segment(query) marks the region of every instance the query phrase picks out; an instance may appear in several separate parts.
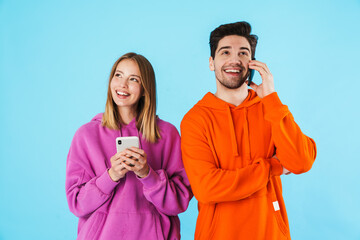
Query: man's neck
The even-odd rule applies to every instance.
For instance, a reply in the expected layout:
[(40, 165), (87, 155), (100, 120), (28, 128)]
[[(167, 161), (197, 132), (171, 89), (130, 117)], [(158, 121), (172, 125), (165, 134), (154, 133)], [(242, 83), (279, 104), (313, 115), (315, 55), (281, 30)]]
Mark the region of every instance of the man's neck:
[(245, 83), (238, 88), (236, 89), (230, 89), (225, 87), (220, 83), (217, 80), (217, 90), (215, 94), (214, 95), (220, 99), (228, 103), (238, 106), (247, 98), (248, 94), (248, 89), (246, 83)]

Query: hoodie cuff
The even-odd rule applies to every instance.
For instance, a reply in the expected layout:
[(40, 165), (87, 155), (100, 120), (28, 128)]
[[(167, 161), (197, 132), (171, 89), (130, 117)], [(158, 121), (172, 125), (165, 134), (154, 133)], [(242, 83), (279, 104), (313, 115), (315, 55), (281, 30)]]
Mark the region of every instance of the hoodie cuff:
[(275, 158), (271, 158), (270, 160), (271, 170), (271, 176), (278, 176), (282, 175), (283, 171), (283, 167), (280, 162), (276, 159)]
[(149, 173), (146, 177), (142, 178), (138, 178), (145, 188), (150, 189), (156, 186), (160, 180), (160, 177), (150, 166)]
[(109, 195), (118, 184), (120, 182), (114, 182), (110, 177), (108, 171), (108, 169), (106, 169), (104, 173), (99, 177), (96, 180), (96, 186), (104, 193)]
[(275, 92), (268, 95), (262, 99), (262, 101), (264, 109), (264, 115), (265, 119), (271, 122), (277, 122), (284, 118), (289, 112), (287, 105), (283, 105), (279, 98), (277, 93)]

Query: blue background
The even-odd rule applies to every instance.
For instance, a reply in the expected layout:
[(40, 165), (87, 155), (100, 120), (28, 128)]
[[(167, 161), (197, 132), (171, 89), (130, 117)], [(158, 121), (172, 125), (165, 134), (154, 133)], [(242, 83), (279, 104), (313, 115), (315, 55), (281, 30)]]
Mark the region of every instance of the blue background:
[[(226, 1), (102, 1), (20, 1), (0, 0), (0, 102), (1, 106), (0, 131), (0, 239), (75, 239), (77, 228), (77, 218), (68, 211), (64, 188), (66, 156), (73, 136), (76, 130), (98, 113), (104, 111), (108, 78), (111, 66), (118, 57), (127, 52), (134, 51), (147, 57), (155, 68), (157, 80), (158, 115), (178, 127), (183, 116), (207, 91), (215, 92), (215, 77), (208, 67), (209, 48), (208, 41), (210, 32), (221, 24), (244, 20), (251, 23), (254, 33), (259, 36), (257, 59), (266, 63), (274, 75), (275, 87), (283, 103), (287, 104), (304, 133), (315, 139), (318, 149), (318, 155), (312, 170), (302, 175), (282, 176), (285, 200), (293, 239), (360, 239), (359, 135), (359, 99), (358, 94), (360, 86), (359, 58), (360, 54), (360, 0), (336, 1)], [(189, 210), (180, 215), (183, 239), (193, 239), (197, 214), (196, 200), (192, 199)], [(260, 83), (260, 77), (256, 73), (254, 81)]]

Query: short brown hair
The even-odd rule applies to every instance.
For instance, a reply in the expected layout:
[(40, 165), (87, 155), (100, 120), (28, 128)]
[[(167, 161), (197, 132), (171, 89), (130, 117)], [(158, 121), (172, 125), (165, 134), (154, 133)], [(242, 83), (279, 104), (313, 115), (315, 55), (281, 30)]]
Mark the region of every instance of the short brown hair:
[(156, 122), (157, 117), (156, 114), (156, 89), (155, 74), (151, 64), (144, 56), (131, 52), (123, 55), (113, 65), (109, 78), (107, 98), (105, 109), (105, 112), (102, 118), (102, 125), (112, 129), (120, 129), (123, 122), (119, 113), (118, 108), (112, 97), (110, 84), (118, 65), (121, 61), (126, 59), (134, 61), (138, 65), (141, 76), (141, 83), (145, 94), (139, 100), (137, 108), (137, 114), (136, 118), (137, 120), (136, 127), (146, 140), (153, 143), (160, 139), (160, 132)]
[(251, 32), (251, 28), (250, 24), (244, 21), (240, 22), (239, 22), (221, 25), (211, 32), (210, 36), (210, 40), (209, 45), (210, 43), (211, 56), (214, 60), (215, 56), (215, 52), (218, 46), (219, 41), (223, 38), (230, 35), (236, 35), (244, 37), (247, 39), (250, 45), (251, 49), (252, 58), (254, 58), (255, 54), (256, 45), (257, 45), (258, 38), (256, 35), (250, 34)]

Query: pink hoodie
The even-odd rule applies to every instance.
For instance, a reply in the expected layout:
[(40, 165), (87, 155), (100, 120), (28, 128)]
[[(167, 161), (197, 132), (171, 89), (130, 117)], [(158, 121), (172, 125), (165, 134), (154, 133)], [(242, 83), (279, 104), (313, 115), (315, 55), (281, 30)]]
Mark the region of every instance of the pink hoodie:
[[(182, 163), (180, 145), (180, 137), (176, 128), (168, 122), (158, 119), (157, 123), (160, 129), (161, 138), (157, 143), (151, 144), (142, 138), (136, 127), (135, 119), (127, 125), (122, 126), (121, 130), (111, 130), (101, 125), (102, 114), (98, 114), (88, 123), (79, 128), (74, 137), (68, 155), (66, 173), (66, 194), (70, 210), (79, 218), (78, 231), (78, 239), (166, 239), (180, 239), (180, 224), (178, 214), (185, 211), (192, 196), (189, 182)], [(113, 182), (110, 178), (107, 171), (111, 166), (110, 159), (116, 152), (115, 139), (120, 136), (139, 136), (140, 146), (146, 153), (150, 171), (148, 176), (142, 179), (138, 178), (133, 172), (128, 172), (125, 177), (118, 182)]]

